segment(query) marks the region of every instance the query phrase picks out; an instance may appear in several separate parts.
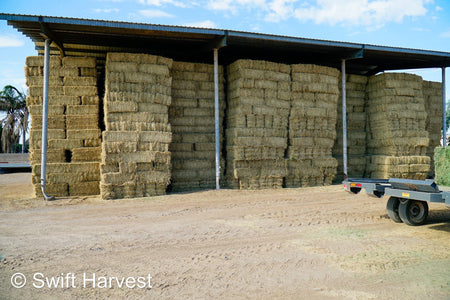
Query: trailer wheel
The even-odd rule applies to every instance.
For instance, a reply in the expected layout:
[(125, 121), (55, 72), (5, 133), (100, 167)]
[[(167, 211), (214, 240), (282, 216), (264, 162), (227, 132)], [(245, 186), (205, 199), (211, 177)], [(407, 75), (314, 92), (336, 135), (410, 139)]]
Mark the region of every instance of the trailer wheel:
[(399, 206), (399, 215), (402, 221), (407, 225), (416, 226), (424, 224), (425, 221), (428, 215), (428, 206), (427, 202), (423, 201), (411, 200), (407, 200), (401, 202)]
[(390, 219), (395, 222), (397, 223), (401, 223), (403, 221), (402, 220), (399, 215), (399, 211), (400, 199), (392, 196), (388, 199), (386, 207), (387, 213)]

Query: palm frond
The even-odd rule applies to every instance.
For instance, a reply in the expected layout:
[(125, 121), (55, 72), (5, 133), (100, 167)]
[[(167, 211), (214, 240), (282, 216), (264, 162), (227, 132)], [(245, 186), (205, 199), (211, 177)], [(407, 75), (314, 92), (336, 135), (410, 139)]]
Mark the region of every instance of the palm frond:
[(12, 152), (14, 144), (18, 142), (20, 132), (24, 135), (28, 128), (28, 109), (26, 105), (26, 94), (20, 91), (13, 86), (7, 85), (0, 92), (0, 111), (4, 111), (8, 114), (0, 122), (3, 126), (3, 130), (1, 136), (1, 145), (3, 152)]

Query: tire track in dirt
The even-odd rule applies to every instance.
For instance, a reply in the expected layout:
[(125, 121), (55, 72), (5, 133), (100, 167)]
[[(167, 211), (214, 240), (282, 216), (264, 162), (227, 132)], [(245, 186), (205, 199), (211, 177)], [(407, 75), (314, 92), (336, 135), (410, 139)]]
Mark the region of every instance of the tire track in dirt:
[[(450, 245), (448, 237), (450, 230), (450, 210), (440, 207), (430, 213), (431, 223), (418, 228), (393, 223), (386, 217), (384, 200), (369, 198), (364, 195), (353, 196), (343, 192), (340, 186), (312, 188), (254, 191), (223, 190), (131, 200), (103, 201), (88, 198), (83, 202), (67, 199), (52, 203), (19, 202), (0, 213), (0, 254), (7, 259), (0, 260), (0, 295), (11, 295), (16, 298), (128, 298), (132, 299), (149, 298), (179, 299), (194, 298), (260, 298), (307, 299), (416, 298), (444, 299), (450, 292)], [(153, 288), (142, 290), (110, 289), (106, 290), (80, 289), (62, 291), (46, 289), (37, 291), (26, 287), (21, 292), (1, 285), (16, 270), (29, 274), (39, 271), (50, 274), (69, 272), (127, 276), (152, 273)]]

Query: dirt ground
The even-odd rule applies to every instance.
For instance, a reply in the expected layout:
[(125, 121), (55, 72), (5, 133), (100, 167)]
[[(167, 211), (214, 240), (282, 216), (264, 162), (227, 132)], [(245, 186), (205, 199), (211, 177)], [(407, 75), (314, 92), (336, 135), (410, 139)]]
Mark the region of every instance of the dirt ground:
[[(96, 197), (72, 197), (49, 202), (33, 198), (29, 174), (0, 174), (0, 295), (0, 299), (67, 299), (71, 298), (124, 299), (187, 299), (450, 299), (450, 210), (441, 204), (431, 205), (428, 223), (418, 228), (395, 223), (388, 219), (385, 210), (386, 199), (370, 198), (364, 194), (350, 195), (343, 191), (342, 186), (256, 191), (226, 190), (179, 194), (141, 199), (104, 201)], [(14, 288), (11, 284), (12, 275), (21, 272), (28, 280), (23, 288)], [(19, 286), (25, 282), (16, 274), (12, 281)]]

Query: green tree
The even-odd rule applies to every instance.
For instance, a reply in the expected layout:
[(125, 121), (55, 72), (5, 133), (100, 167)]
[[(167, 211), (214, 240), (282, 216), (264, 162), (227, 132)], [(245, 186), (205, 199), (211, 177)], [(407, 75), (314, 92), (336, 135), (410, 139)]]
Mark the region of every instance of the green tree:
[(448, 100), (447, 105), (446, 114), (446, 118), (447, 132), (450, 127), (450, 100)]
[(26, 104), (26, 94), (20, 91), (16, 88), (8, 84), (0, 93), (0, 111), (6, 112), (6, 116), (0, 122), (0, 123), (3, 128), (1, 135), (1, 147), (3, 152), (12, 153), (14, 149), (14, 145), (19, 142), (19, 137), (21, 134), (23, 138), (22, 149), (23, 154), (25, 151), (25, 135), (28, 130), (28, 119), (29, 113)]

